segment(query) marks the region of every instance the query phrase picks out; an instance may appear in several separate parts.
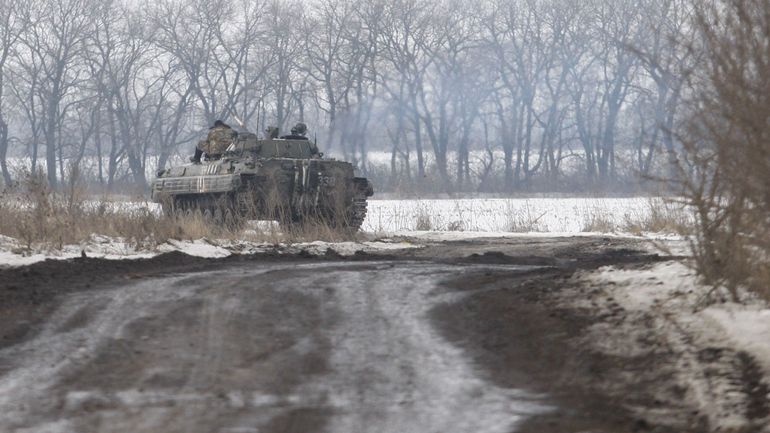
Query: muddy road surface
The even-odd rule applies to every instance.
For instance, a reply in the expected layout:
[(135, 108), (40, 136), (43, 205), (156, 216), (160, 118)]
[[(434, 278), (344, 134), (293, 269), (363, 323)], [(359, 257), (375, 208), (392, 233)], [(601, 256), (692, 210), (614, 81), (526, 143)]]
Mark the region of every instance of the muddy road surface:
[[(569, 284), (574, 271), (608, 265), (639, 266), (662, 258), (642, 252), (636, 241), (598, 238), (552, 239), (543, 238), (446, 242), (387, 255), (361, 254), (344, 259), (331, 252), (322, 257), (274, 255), (207, 260), (178, 255), (118, 263), (92, 259), (45, 263), (0, 271), (0, 432), (241, 432), (455, 432), (642, 431), (656, 427), (652, 421), (635, 419), (614, 396), (601, 392), (603, 360), (574, 348), (573, 339), (591, 320), (569, 312), (549, 310), (543, 300)], [(645, 390), (636, 389), (641, 405)]]

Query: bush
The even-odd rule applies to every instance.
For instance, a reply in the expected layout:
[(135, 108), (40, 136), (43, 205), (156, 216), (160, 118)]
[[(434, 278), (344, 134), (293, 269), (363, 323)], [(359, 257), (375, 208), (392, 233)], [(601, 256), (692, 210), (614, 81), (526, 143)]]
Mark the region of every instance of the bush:
[(646, 233), (663, 233), (683, 235), (691, 235), (693, 222), (689, 210), (679, 200), (673, 199), (653, 198), (648, 201), (648, 206), (647, 211), (640, 215), (625, 215), (623, 227), (623, 231), (639, 235)]
[(705, 55), (702, 73), (695, 79), (696, 93), (694, 109), (682, 140), (684, 148), (679, 177), (684, 193), (696, 213), (697, 225), (692, 246), (698, 272), (713, 286), (726, 286), (736, 300), (738, 287), (746, 287), (770, 300), (770, 0), (723, 0), (712, 4), (699, 6), (696, 20), (698, 40), (704, 46), (692, 47)]

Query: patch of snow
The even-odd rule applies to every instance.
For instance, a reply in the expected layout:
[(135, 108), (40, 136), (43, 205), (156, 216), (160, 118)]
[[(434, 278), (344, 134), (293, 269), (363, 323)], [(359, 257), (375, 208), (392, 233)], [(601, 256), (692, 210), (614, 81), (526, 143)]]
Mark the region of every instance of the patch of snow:
[(215, 240), (201, 239), (189, 241), (171, 240), (152, 248), (141, 248), (123, 239), (92, 235), (89, 240), (79, 245), (65, 245), (60, 249), (29, 251), (13, 238), (0, 237), (0, 267), (13, 267), (30, 265), (47, 259), (60, 260), (78, 258), (84, 253), (91, 258), (101, 258), (113, 260), (151, 258), (160, 254), (178, 251), (192, 256), (206, 258), (221, 258), (233, 255), (245, 255), (273, 251), (280, 253), (296, 253), (303, 251), (316, 255), (322, 255), (331, 249), (344, 256), (352, 255), (359, 251), (370, 253), (381, 251), (389, 251), (418, 248), (423, 248), (421, 244), (404, 241), (398, 242), (385, 240), (356, 242), (313, 242), (286, 244), (277, 244), (239, 240)]
[(25, 266), (52, 258), (43, 254), (22, 255), (7, 251), (0, 251), (0, 266), (12, 267)]
[(206, 258), (220, 258), (232, 255), (232, 252), (226, 248), (210, 242), (204, 238), (199, 240), (191, 241), (181, 241), (171, 240), (157, 247), (157, 252), (161, 253), (177, 251), (184, 253), (191, 256)]
[(641, 237), (652, 242), (647, 244), (649, 253), (663, 253), (670, 256), (679, 257), (690, 257), (692, 254), (691, 241), (688, 237), (682, 236), (659, 234), (645, 234)]
[(770, 308), (764, 308), (759, 305), (743, 305), (730, 303), (707, 308), (700, 313), (703, 317), (713, 320), (721, 329), (729, 341), (738, 349), (751, 354), (762, 366), (765, 371), (770, 373)]
[[(637, 342), (652, 339), (669, 347), (676, 355), (675, 365), (671, 366), (676, 382), (688, 390), (687, 401), (692, 401), (700, 412), (708, 418), (711, 428), (721, 431), (734, 431), (757, 427), (757, 421), (747, 419), (745, 410), (751, 397), (745, 392), (743, 373), (744, 363), (739, 354), (746, 352), (763, 371), (765, 384), (770, 384), (770, 309), (767, 304), (749, 296), (740, 303), (714, 304), (704, 309), (701, 305), (712, 289), (698, 283), (696, 274), (686, 263), (670, 261), (636, 269), (618, 269), (610, 266), (583, 276), (593, 289), (585, 298), (575, 300), (575, 305), (587, 308), (598, 308), (603, 314), (612, 315), (621, 310), (623, 319), (618, 322), (599, 323), (590, 328), (586, 341), (599, 351), (615, 356), (638, 356), (651, 347)], [(765, 426), (751, 431), (770, 432), (770, 426)]]
[(303, 250), (313, 254), (321, 255), (326, 253), (328, 250), (332, 250), (341, 255), (346, 256), (353, 255), (359, 251), (368, 253), (380, 251), (392, 251), (409, 249), (422, 248), (424, 245), (403, 241), (394, 242), (392, 241), (376, 241), (354, 242), (333, 242), (316, 241), (312, 242), (292, 244), (292, 250)]

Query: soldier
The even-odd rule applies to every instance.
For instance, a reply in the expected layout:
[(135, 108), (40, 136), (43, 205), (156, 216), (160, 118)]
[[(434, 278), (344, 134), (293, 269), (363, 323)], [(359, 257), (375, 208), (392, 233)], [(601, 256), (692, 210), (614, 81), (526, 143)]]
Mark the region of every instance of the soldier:
[(294, 136), (306, 138), (307, 131), (307, 127), (305, 123), (299, 122), (291, 129), (291, 134)]
[(237, 137), (237, 132), (221, 120), (216, 120), (214, 124), (209, 130), (206, 140), (201, 140), (196, 148), (195, 155), (190, 159), (194, 163), (200, 163), (200, 158), (205, 152), (207, 159), (218, 159), (227, 148)]
[(291, 135), (282, 136), (281, 138), (284, 139), (305, 140), (309, 139), (306, 136), (307, 132), (307, 128), (306, 123), (298, 122), (295, 126), (291, 128)]
[(265, 135), (266, 139), (270, 140), (278, 138), (279, 132), (279, 128), (272, 126), (268, 126), (265, 131)]

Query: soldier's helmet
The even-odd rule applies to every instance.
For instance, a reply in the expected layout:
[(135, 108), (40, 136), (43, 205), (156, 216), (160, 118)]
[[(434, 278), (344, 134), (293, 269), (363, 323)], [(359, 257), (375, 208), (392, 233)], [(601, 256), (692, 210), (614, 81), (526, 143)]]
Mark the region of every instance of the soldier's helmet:
[(291, 130), (292, 135), (296, 135), (303, 136), (307, 133), (307, 127), (306, 123), (298, 122)]
[(278, 138), (279, 132), (279, 128), (272, 126), (268, 126), (265, 131), (266, 138), (271, 139), (273, 139)]

